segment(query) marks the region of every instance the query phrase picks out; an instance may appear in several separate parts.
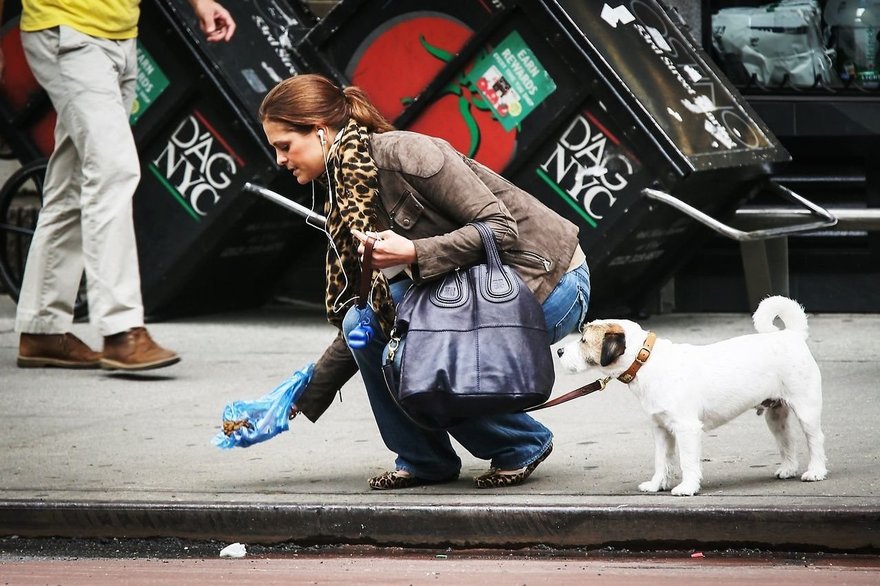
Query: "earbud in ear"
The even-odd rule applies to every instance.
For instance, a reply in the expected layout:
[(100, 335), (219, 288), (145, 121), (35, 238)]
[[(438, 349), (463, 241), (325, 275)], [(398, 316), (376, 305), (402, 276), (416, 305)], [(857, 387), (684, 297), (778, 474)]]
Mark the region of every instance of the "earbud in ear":
[(323, 129), (317, 129), (317, 134), (322, 145), (324, 145), (325, 144), (324, 131)]

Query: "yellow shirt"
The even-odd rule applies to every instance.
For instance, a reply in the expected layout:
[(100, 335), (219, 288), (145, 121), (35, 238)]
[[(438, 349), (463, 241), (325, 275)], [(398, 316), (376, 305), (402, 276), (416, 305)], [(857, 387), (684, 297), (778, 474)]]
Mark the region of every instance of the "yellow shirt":
[(136, 37), (140, 0), (23, 0), (20, 27), (23, 31), (32, 32), (65, 25), (91, 36), (118, 40)]

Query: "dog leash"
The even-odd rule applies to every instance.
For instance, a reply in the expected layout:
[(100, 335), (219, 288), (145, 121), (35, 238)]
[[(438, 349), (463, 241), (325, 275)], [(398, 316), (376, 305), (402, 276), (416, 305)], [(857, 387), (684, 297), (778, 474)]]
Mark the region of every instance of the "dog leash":
[(611, 377), (597, 380), (591, 383), (578, 388), (565, 394), (536, 406), (525, 409), (521, 412), (530, 412), (558, 405), (565, 402), (587, 395), (600, 390), (604, 390)]

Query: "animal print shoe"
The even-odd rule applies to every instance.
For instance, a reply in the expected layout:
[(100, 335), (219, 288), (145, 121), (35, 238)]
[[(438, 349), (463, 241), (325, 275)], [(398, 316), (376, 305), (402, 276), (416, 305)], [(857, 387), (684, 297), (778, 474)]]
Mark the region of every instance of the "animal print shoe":
[(501, 470), (497, 468), (491, 468), (485, 473), (474, 478), (476, 487), (481, 489), (496, 488), (515, 486), (521, 484), (528, 478), (541, 462), (542, 462), (549, 456), (553, 449), (552, 442), (539, 457), (533, 462), (527, 466), (518, 470), (510, 471)]
[(370, 478), (368, 482), (371, 488), (377, 490), (390, 490), (406, 488), (423, 485), (437, 484), (456, 480), (459, 475), (458, 473), (447, 478), (435, 480), (429, 480), (416, 477), (403, 470), (394, 470), (385, 472), (377, 476)]

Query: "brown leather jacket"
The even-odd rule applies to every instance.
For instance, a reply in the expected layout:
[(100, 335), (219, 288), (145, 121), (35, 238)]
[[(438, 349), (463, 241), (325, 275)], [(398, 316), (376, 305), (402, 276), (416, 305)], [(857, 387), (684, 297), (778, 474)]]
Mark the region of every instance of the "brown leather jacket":
[[(381, 203), (379, 230), (391, 229), (414, 242), (418, 261), (410, 268), (416, 282), (434, 279), (449, 271), (481, 261), (483, 248), (478, 231), (466, 224), (476, 221), (485, 222), (493, 231), (504, 263), (515, 268), (540, 302), (544, 301), (567, 269), (578, 244), (578, 228), (548, 208), (535, 198), (484, 166), (459, 153), (443, 140), (405, 131), (395, 131), (371, 135), (371, 152), (379, 170)], [(317, 362), (312, 380), (298, 403), (299, 410), (315, 422), (331, 403), (336, 393), (358, 370), (340, 332)]]

